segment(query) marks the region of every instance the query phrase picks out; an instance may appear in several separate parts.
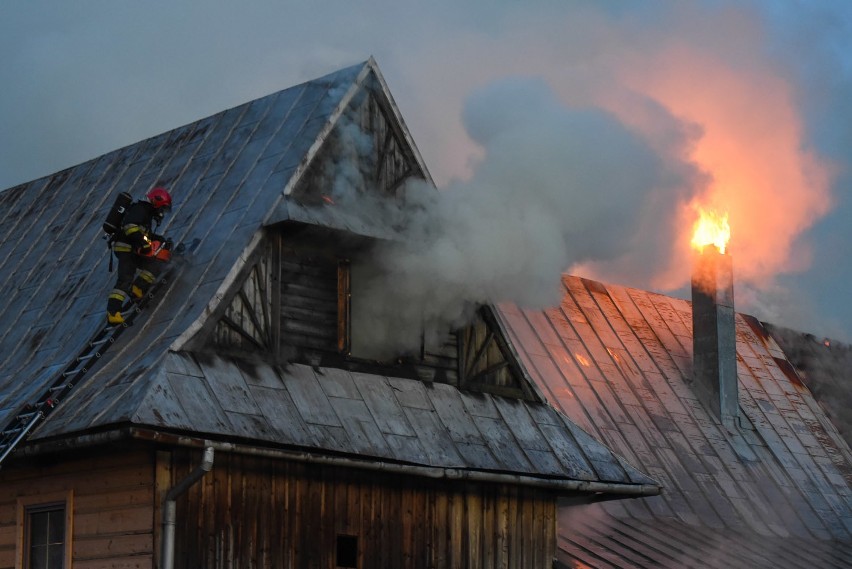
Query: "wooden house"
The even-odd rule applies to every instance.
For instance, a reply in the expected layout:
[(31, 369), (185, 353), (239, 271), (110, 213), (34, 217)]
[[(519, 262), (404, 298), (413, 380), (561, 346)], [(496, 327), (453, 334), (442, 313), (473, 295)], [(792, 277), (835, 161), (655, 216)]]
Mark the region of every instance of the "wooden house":
[[(7, 437), (20, 416), (44, 410), (47, 416), (5, 459), (0, 470), (0, 568), (301, 567), (551, 567), (556, 553), (558, 499), (575, 504), (659, 494), (661, 485), (590, 435), (547, 401), (511, 342), (504, 320), (493, 307), (484, 307), (475, 321), (403, 360), (371, 361), (351, 353), (360, 332), (350, 313), (359, 289), (349, 259), (388, 235), (388, 228), (357, 215), (335, 188), (341, 175), (357, 200), (397, 201), (400, 187), (411, 180), (432, 181), (375, 63), (371, 60), (220, 113), (0, 193), (0, 418)], [(132, 326), (78, 362), (74, 360), (104, 329), (106, 295), (113, 285), (100, 226), (117, 193), (128, 190), (138, 198), (154, 185), (166, 185), (176, 204), (159, 232), (193, 246)]]
[[(378, 240), (396, 239), (392, 223), (359, 214), (362, 201), (398, 205), (402, 185), (415, 181), (430, 185), (430, 176), (373, 60), (228, 110), (0, 194), (0, 425), (11, 424), (70, 370), (86, 367), (87, 372), (0, 468), (0, 569), (4, 567), (452, 567), (668, 567), (852, 567), (852, 457), (841, 419), (850, 402), (847, 359), (828, 357), (845, 351), (720, 307), (727, 329), (709, 358), (689, 301), (565, 275), (562, 304), (540, 312), (506, 303), (482, 308), (471, 322), (399, 360), (377, 361), (358, 356), (359, 322), (351, 317), (360, 289), (350, 262)], [(73, 361), (103, 326), (106, 294), (112, 285), (99, 226), (117, 192), (125, 190), (139, 196), (156, 183), (170, 187), (177, 205), (161, 232), (196, 247), (134, 323), (90, 363)], [(704, 361), (714, 362), (725, 389), (702, 384)]]

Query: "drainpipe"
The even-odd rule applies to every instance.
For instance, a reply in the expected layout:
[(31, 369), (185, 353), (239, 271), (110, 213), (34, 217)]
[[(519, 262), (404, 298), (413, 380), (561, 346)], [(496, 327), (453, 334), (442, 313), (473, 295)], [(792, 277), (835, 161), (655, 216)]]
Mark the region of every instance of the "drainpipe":
[(160, 569), (172, 569), (174, 564), (174, 540), (176, 520), (176, 499), (213, 468), (214, 450), (213, 446), (206, 446), (202, 461), (188, 476), (168, 491), (164, 500), (163, 509), (161, 558)]

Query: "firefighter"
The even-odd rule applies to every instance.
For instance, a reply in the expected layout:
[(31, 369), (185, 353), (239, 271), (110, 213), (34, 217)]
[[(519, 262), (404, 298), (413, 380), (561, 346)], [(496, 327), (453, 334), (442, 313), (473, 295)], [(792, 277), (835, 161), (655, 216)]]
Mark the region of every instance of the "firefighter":
[(125, 322), (120, 309), (130, 294), (137, 299), (143, 297), (153, 282), (162, 265), (155, 257), (156, 252), (151, 240), (162, 243), (166, 240), (161, 236), (152, 233), (152, 222), (160, 223), (165, 213), (170, 210), (172, 202), (169, 192), (163, 187), (155, 187), (146, 194), (146, 198), (133, 203), (127, 208), (115, 237), (112, 249), (118, 261), (117, 278), (115, 287), (109, 295), (107, 305), (107, 319), (109, 324), (115, 325)]

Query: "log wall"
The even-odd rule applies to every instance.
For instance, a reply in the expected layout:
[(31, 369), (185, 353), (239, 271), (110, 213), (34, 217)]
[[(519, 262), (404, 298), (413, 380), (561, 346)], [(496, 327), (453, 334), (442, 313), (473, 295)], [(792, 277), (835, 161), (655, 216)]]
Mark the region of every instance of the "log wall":
[(126, 569), (151, 568), (154, 549), (154, 460), (151, 452), (134, 451), (71, 459), (67, 457), (25, 467), (5, 466), (0, 472), (0, 569), (13, 569), (20, 554), (17, 545), (21, 529), (18, 524), (17, 508), (19, 499), (30, 505), (53, 501), (60, 496), (70, 496), (72, 515), (72, 565), (74, 569), (100, 569), (111, 567)]
[[(175, 568), (335, 568), (338, 537), (352, 545), (352, 536), (357, 537), (356, 564), (357, 568), (550, 568), (555, 550), (555, 498), (545, 491), (509, 486), (450, 482), (249, 457), (218, 454), (213, 471), (178, 501), (178, 531)], [(173, 469), (163, 464), (160, 470), (171, 474), (162, 483), (174, 484), (188, 474), (200, 460), (200, 453), (180, 450), (172, 454)]]

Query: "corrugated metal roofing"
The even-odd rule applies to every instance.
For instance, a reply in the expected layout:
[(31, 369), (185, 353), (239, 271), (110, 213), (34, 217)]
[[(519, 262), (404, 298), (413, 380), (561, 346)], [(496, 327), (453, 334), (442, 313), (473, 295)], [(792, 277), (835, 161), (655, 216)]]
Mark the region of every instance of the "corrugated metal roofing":
[[(313, 369), (295, 365), (284, 369), (260, 365), (241, 368), (228, 360), (170, 353), (198, 328), (230, 286), (252, 247), (263, 237), (263, 225), (289, 219), (370, 235), (376, 234), (361, 221), (339, 215), (336, 208), (310, 208), (289, 195), (351, 97), (370, 77), (396, 113), (373, 60), (217, 114), (51, 176), (0, 193), (0, 296), (8, 301), (0, 310), (3, 327), (0, 333), (0, 421), (6, 421), (51, 384), (54, 376), (104, 323), (106, 297), (114, 277), (106, 272), (108, 251), (99, 238), (101, 222), (118, 191), (126, 190), (140, 196), (154, 184), (168, 185), (176, 206), (161, 232), (179, 241), (200, 243), (163, 295), (101, 359), (82, 385), (36, 430), (33, 440), (87, 433), (130, 424), (426, 465), (513, 473), (521, 475), (656, 488), (655, 482), (545, 405), (465, 393), (446, 385), (429, 386), (408, 380), (320, 369), (321, 382)], [(428, 171), (414, 173), (428, 180)]]
[[(663, 495), (614, 505), (595, 505), (602, 517), (612, 517), (645, 533), (661, 520), (683, 527), (682, 531), (718, 531), (721, 537), (729, 530), (762, 540), (759, 550), (771, 547), (778, 537), (842, 543), (845, 552), (852, 537), (852, 454), (806, 387), (796, 377), (783, 351), (756, 320), (738, 313), (736, 321), (738, 372), (741, 425), (728, 431), (702, 405), (690, 385), (692, 353), (691, 303), (653, 293), (566, 276), (563, 280), (565, 295), (560, 306), (544, 311), (521, 310), (513, 305), (501, 305), (498, 311), (523, 362), (549, 401), (585, 430), (663, 484)], [(572, 537), (559, 540), (565, 553), (590, 545), (596, 537), (579, 527), (562, 529)], [(741, 565), (749, 567), (745, 550), (734, 551)]]

